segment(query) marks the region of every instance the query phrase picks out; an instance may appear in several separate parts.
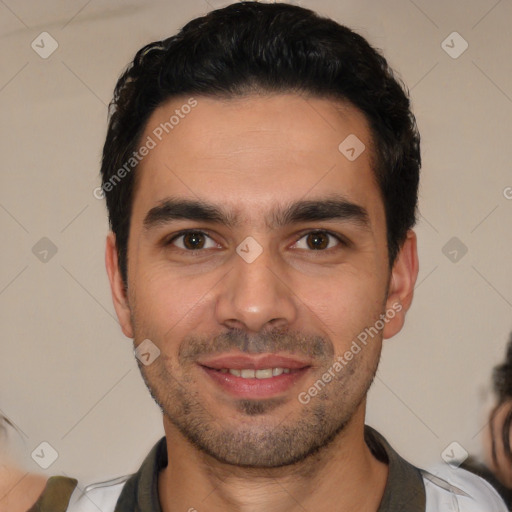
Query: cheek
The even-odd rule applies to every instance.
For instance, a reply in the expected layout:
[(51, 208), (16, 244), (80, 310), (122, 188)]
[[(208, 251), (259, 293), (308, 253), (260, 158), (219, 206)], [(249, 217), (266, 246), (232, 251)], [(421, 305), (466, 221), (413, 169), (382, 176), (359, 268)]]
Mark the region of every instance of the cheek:
[(204, 318), (204, 306), (208, 298), (208, 290), (213, 289), (217, 280), (205, 275), (199, 276), (180, 276), (163, 269), (154, 267), (140, 274), (135, 282), (135, 316), (138, 324), (160, 338), (164, 338), (168, 336), (173, 336), (173, 332), (180, 336), (184, 331), (192, 329), (200, 329), (201, 322)]
[(384, 290), (378, 289), (374, 280), (370, 279), (363, 279), (359, 273), (346, 271), (338, 276), (334, 275), (321, 280), (303, 278), (301, 282), (297, 282), (294, 288), (299, 299), (307, 306), (306, 311), (312, 312), (320, 320), (319, 327), (327, 326), (330, 330), (328, 336), (335, 336), (347, 342), (347, 338), (351, 339), (374, 322), (382, 311), (385, 297)]
[[(340, 344), (339, 351), (367, 327), (371, 325), (383, 310), (385, 287), (376, 277), (377, 269), (347, 264), (313, 273), (307, 269), (288, 268), (285, 280), (287, 285), (283, 291), (297, 309), (299, 326), (290, 327), (310, 328), (314, 326), (332, 339), (335, 344)], [(168, 336), (181, 338), (192, 331), (203, 333), (219, 327), (216, 313), (217, 301), (224, 299), (220, 294), (230, 292), (220, 283), (228, 268), (224, 267), (196, 274), (174, 268), (170, 270), (166, 262), (155, 262), (144, 266), (140, 265), (132, 281), (135, 294), (135, 321), (140, 335), (149, 337), (153, 335), (157, 339), (164, 339)]]

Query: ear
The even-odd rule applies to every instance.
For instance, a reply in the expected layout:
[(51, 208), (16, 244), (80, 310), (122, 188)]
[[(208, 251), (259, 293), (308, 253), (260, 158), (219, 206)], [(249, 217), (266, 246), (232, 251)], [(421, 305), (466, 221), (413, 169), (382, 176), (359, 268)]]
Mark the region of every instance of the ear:
[(419, 268), (417, 249), (417, 239), (414, 230), (409, 230), (400, 251), (395, 260), (391, 274), (388, 295), (386, 303), (387, 320), (383, 332), (383, 339), (390, 338), (398, 333), (402, 328), (404, 324), (406, 314), (412, 302), (414, 290)]
[(128, 338), (133, 338), (133, 328), (131, 322), (131, 313), (124, 285), (119, 268), (115, 233), (109, 232), (106, 240), (105, 261), (107, 273), (109, 278), (113, 302), (120, 325), (123, 332)]

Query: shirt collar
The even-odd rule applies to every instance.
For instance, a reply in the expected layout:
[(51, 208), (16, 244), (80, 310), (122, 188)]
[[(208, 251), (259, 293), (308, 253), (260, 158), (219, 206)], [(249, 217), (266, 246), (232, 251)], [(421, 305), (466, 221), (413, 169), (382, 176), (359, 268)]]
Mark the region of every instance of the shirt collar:
[(402, 511), (413, 512), (424, 512), (426, 507), (426, 499), (425, 488), (420, 470), (402, 458), (390, 445), (382, 435), (369, 426), (365, 426), (365, 441), (376, 458), (388, 464), (388, 478), (383, 496), (377, 512), (398, 512)]
[[(420, 470), (403, 459), (389, 444), (382, 435), (369, 426), (365, 426), (365, 441), (376, 458), (388, 464), (389, 472), (384, 494), (377, 512), (424, 512), (426, 504), (425, 488)], [(168, 463), (166, 439), (164, 435), (153, 447), (142, 464), (138, 472), (132, 475), (125, 484), (116, 505), (115, 512), (162, 512), (160, 505), (158, 493), (158, 474)]]

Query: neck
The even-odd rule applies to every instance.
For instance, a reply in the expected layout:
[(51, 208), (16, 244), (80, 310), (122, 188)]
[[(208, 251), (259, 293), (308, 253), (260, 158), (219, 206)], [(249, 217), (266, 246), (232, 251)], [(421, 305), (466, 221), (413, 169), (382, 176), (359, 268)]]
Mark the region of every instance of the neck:
[(388, 467), (373, 456), (364, 440), (364, 405), (330, 444), (298, 463), (280, 468), (247, 468), (222, 463), (205, 454), (189, 443), (168, 420), (164, 419), (169, 464), (160, 472), (158, 484), (160, 501), (163, 512), (190, 511), (227, 512), (257, 512), (270, 511), (274, 512), (314, 510), (318, 512), (337, 510), (341, 512), (376, 512), (383, 494), (387, 479)]

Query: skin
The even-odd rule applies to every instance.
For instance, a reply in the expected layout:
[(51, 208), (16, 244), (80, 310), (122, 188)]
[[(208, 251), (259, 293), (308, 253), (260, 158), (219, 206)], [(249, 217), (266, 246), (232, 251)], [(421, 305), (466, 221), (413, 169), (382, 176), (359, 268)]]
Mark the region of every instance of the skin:
[[(493, 421), (488, 425), (484, 435), (484, 443), (486, 459), (486, 463), (499, 481), (508, 489), (512, 489), (512, 461), (507, 457), (503, 441), (502, 434), (503, 427), (508, 413), (512, 407), (512, 400), (507, 400), (497, 407), (496, 414)], [(492, 456), (491, 428), (494, 434), (496, 457), (496, 462)], [(510, 433), (510, 442), (512, 445), (512, 430)]]
[[(418, 270), (416, 235), (410, 231), (393, 266), (389, 269), (384, 207), (371, 167), (372, 144), (366, 118), (351, 105), (326, 99), (280, 94), (223, 100), (197, 97), (198, 105), (144, 158), (138, 167), (128, 249), (128, 288), (124, 289), (118, 265), (114, 233), (107, 236), (106, 262), (115, 308), (124, 334), (137, 346), (148, 337), (162, 352), (149, 366), (138, 364), (151, 393), (162, 409), (170, 464), (159, 474), (159, 497), (164, 512), (194, 509), (214, 511), (285, 511), (305, 510), (377, 511), (388, 475), (388, 466), (374, 458), (363, 439), (366, 395), (378, 365), (383, 340), (401, 331), (412, 297)], [(295, 386), (271, 399), (240, 400), (220, 389), (196, 362), (208, 355), (239, 352), (293, 354), (311, 362), (311, 368)], [(353, 219), (308, 220), (271, 228), (265, 222), (271, 210), (299, 200), (324, 200), (335, 191), (366, 210), (369, 222), (365, 227)], [(234, 213), (240, 224), (230, 227), (217, 223), (177, 219), (146, 231), (142, 222), (149, 211), (168, 196), (207, 201)], [(306, 405), (296, 397), (315, 383), (366, 327), (374, 325), (380, 314), (398, 304), (402, 307), (377, 335)], [(175, 98), (153, 112), (141, 141), (189, 99)], [(355, 133), (367, 149), (352, 163), (338, 149), (339, 143)], [(250, 264), (238, 255), (235, 248), (250, 235), (261, 245), (262, 253)], [(183, 229), (201, 230), (209, 236), (200, 239), (202, 250), (189, 250), (191, 240), (181, 237), (165, 245)], [(308, 232), (327, 229), (346, 240), (346, 245), (329, 236), (320, 250)]]
[(27, 473), (16, 467), (11, 465), (0, 465), (0, 512), (26, 512), (37, 500), (39, 496), (43, 491), (47, 481), (47, 477), (43, 475)]

